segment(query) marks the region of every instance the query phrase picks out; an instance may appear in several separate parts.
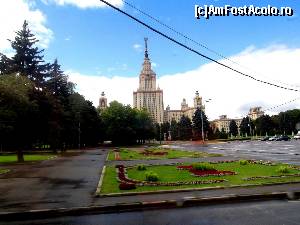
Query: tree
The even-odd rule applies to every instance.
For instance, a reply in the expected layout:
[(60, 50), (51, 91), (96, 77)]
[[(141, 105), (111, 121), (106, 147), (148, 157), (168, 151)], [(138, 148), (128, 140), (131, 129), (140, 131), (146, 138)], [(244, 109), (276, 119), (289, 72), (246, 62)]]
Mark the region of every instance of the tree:
[(47, 87), (48, 91), (56, 97), (59, 97), (62, 101), (69, 96), (74, 93), (74, 89), (75, 85), (71, 82), (68, 81), (68, 76), (64, 74), (64, 73), (61, 69), (57, 59), (55, 59), (54, 63), (50, 65), (49, 76), (49, 80), (47, 80)]
[(210, 128), (209, 122), (205, 113), (202, 109), (198, 108), (197, 108), (192, 119), (193, 123), (194, 136), (195, 138), (199, 138), (203, 139), (202, 136), (202, 119), (203, 121), (203, 128), (204, 136), (209, 130), (209, 126)]
[(178, 140), (179, 136), (178, 132), (179, 134), (178, 123), (176, 122), (177, 121), (173, 119), (171, 122), (170, 129), (171, 136), (171, 140)]
[(44, 50), (40, 50), (35, 46), (38, 41), (32, 33), (29, 28), (26, 20), (25, 19), (22, 29), (16, 32), (15, 40), (10, 40), (12, 48), (14, 49), (16, 53), (12, 58), (11, 63), (12, 71), (20, 74), (26, 76), (35, 83), (36, 86), (40, 88), (44, 86), (44, 83), (47, 76), (47, 71), (50, 64), (44, 64), (44, 59), (43, 61), (44, 56), (42, 54)]
[(150, 114), (145, 110), (138, 110), (134, 109), (136, 112), (136, 121), (135, 126), (136, 134), (136, 138), (140, 144), (144, 144), (146, 140), (148, 140), (154, 138), (154, 129), (152, 121), (150, 117)]
[(249, 117), (244, 117), (241, 122), (240, 127), (240, 131), (241, 135), (251, 135), (250, 132), (250, 127), (252, 122)]
[(0, 75), (7, 74), (11, 74), (12, 72), (12, 60), (6, 56), (4, 54), (0, 53)]
[(236, 122), (233, 120), (231, 120), (229, 126), (229, 133), (233, 135), (233, 136), (237, 136), (238, 134), (238, 128)]
[(184, 140), (190, 140), (192, 137), (192, 124), (190, 118), (187, 117), (183, 115), (180, 120), (178, 124), (179, 132), (179, 139)]
[(260, 136), (268, 134), (268, 135), (272, 135), (276, 133), (276, 123), (273, 116), (273, 118), (272, 118), (268, 115), (263, 115), (255, 120), (256, 131)]
[(279, 132), (283, 134), (284, 133), (291, 134), (292, 132), (296, 133), (297, 132), (296, 128), (296, 125), (299, 121), (300, 123), (300, 110), (298, 109), (293, 109), (295, 110), (290, 110), (283, 112), (279, 113), (278, 118), (278, 126)]
[(15, 74), (7, 75), (0, 76), (0, 88), (1, 92), (0, 97), (0, 141), (4, 149), (17, 150), (18, 162), (24, 162), (23, 153), (23, 148), (30, 148), (32, 142), (34, 138), (32, 126), (33, 126), (37, 109), (37, 105), (30, 100), (29, 93), (33, 86), (32, 82), (28, 79), (24, 77), (19, 76)]

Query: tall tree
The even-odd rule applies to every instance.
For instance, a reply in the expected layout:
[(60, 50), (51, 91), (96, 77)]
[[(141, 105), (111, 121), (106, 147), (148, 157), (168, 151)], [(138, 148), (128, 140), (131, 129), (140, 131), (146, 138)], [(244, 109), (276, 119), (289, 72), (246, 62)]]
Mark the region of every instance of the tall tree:
[(48, 67), (50, 67), (49, 72), (49, 80), (47, 80), (47, 88), (51, 94), (52, 94), (56, 97), (58, 97), (61, 99), (66, 98), (70, 95), (74, 93), (74, 87), (75, 85), (71, 82), (68, 81), (68, 76), (63, 73), (65, 72), (62, 71), (57, 59), (55, 59), (53, 63)]
[(37, 87), (43, 87), (46, 77), (47, 77), (49, 64), (45, 64), (43, 59), (44, 57), (42, 54), (44, 50), (39, 50), (36, 44), (39, 40), (36, 39), (34, 34), (29, 29), (27, 21), (25, 19), (22, 29), (16, 32), (15, 40), (10, 40), (12, 48), (15, 50), (15, 54), (12, 58), (12, 66), (13, 72), (17, 72), (27, 77), (34, 82)]
[(272, 135), (276, 133), (276, 118), (272, 118), (268, 115), (263, 115), (255, 120), (256, 132), (261, 136), (268, 134), (268, 135)]
[(5, 55), (1, 53), (0, 54), (0, 75), (7, 74), (11, 74), (13, 70), (12, 69), (12, 60)]
[(240, 127), (241, 136), (242, 135), (250, 135), (250, 127), (252, 122), (249, 117), (244, 117), (241, 122)]
[(192, 119), (193, 123), (193, 127), (194, 133), (195, 138), (201, 138), (202, 140), (202, 120), (203, 122), (203, 126), (204, 136), (209, 130), (209, 126), (210, 128), (209, 122), (205, 113), (202, 109), (198, 108), (197, 108)]
[(179, 136), (178, 122), (177, 124), (176, 120), (173, 119), (171, 122), (170, 129), (171, 136), (171, 140), (178, 140)]
[(229, 133), (233, 135), (233, 136), (237, 136), (238, 134), (238, 127), (235, 121), (233, 120), (231, 120), (229, 126)]
[(37, 107), (36, 103), (30, 100), (29, 93), (32, 89), (33, 85), (31, 81), (26, 78), (14, 74), (10, 75), (6, 75), (0, 76), (0, 88), (1, 92), (0, 97), (0, 143), (4, 149), (17, 150), (18, 161), (20, 162), (24, 161), (23, 154), (23, 149), (27, 149), (31, 148), (31, 143), (35, 140), (34, 130), (32, 127), (35, 122), (36, 116)]
[(192, 137), (192, 124), (190, 118), (183, 115), (180, 120), (178, 124), (179, 128), (179, 138), (182, 140), (190, 140)]

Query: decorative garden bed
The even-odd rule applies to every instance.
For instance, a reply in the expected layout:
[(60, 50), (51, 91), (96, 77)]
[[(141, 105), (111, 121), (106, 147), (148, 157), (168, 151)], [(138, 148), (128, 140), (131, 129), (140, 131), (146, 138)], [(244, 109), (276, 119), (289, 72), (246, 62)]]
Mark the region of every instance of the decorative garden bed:
[(0, 175), (3, 174), (7, 173), (11, 170), (5, 169), (0, 169)]
[[(200, 189), (207, 188), (260, 185), (286, 183), (300, 182), (300, 174), (299, 167), (291, 165), (282, 164), (266, 161), (242, 160), (240, 161), (227, 161), (211, 162), (203, 169), (202, 165), (179, 164), (175, 165), (149, 165), (125, 167), (124, 165), (119, 165), (115, 167), (111, 166), (106, 167), (106, 171), (102, 185), (99, 194), (134, 192), (141, 192), (167, 190), (186, 189)], [(155, 181), (149, 180), (146, 175), (150, 173), (154, 176)]]
[(141, 148), (121, 149), (117, 149), (109, 151), (108, 160), (141, 160), (160, 159), (164, 159), (185, 158), (192, 158), (213, 157), (219, 157), (223, 155), (219, 154), (202, 152), (189, 151), (185, 150), (180, 150), (168, 148), (161, 148), (157, 147), (159, 148)]

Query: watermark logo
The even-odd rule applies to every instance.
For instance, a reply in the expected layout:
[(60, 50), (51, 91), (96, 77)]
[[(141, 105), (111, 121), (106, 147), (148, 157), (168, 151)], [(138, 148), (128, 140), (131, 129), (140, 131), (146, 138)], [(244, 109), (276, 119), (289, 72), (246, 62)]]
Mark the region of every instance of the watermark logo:
[(204, 5), (203, 6), (195, 5), (195, 17), (198, 19), (203, 18), (208, 19), (213, 16), (231, 16), (229, 15), (236, 16), (289, 16), (289, 17), (294, 15), (294, 10), (290, 7), (280, 7), (280, 8), (269, 5), (264, 7), (257, 7), (253, 5), (238, 7), (236, 7), (229, 5), (222, 6)]

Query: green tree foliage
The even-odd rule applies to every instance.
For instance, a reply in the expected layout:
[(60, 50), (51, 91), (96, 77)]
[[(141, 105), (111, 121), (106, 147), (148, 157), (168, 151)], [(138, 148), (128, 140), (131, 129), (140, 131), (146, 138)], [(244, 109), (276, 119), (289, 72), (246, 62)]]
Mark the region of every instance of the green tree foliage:
[(192, 124), (190, 118), (186, 117), (187, 116), (182, 116), (178, 124), (179, 132), (179, 139), (182, 140), (190, 140), (192, 137)]
[(274, 119), (273, 117), (273, 119), (268, 115), (263, 115), (255, 120), (256, 133), (261, 136), (263, 136), (267, 134), (270, 135), (274, 135), (276, 132), (276, 123)]
[(110, 103), (110, 106), (101, 113), (101, 116), (103, 120), (104, 126), (106, 130), (107, 139), (112, 141), (115, 145), (133, 144), (137, 142), (144, 143), (146, 139), (150, 139), (154, 137), (153, 126), (150, 117), (148, 113), (144, 111), (140, 111), (133, 109), (129, 106), (125, 106), (115, 101)]
[(165, 122), (160, 125), (161, 124), (155, 124), (155, 138), (157, 141), (164, 140), (165, 136), (166, 136), (167, 139), (169, 134), (170, 128), (170, 124), (169, 122)]
[(141, 144), (145, 143), (146, 140), (149, 140), (154, 138), (154, 129), (152, 121), (150, 117), (150, 114), (145, 110), (134, 110), (136, 114), (136, 120), (135, 124), (136, 136), (137, 141)]
[(209, 122), (205, 113), (202, 109), (198, 108), (197, 108), (192, 119), (193, 122), (194, 138), (198, 139), (201, 138), (202, 140), (202, 118), (203, 120), (203, 129), (205, 135), (209, 130), (210, 126)]
[(229, 126), (229, 133), (233, 135), (233, 136), (237, 136), (238, 134), (238, 127), (235, 121), (233, 120), (231, 120)]
[(25, 21), (21, 30), (16, 32), (16, 37), (11, 42), (12, 47), (15, 51), (15, 55), (11, 59), (0, 53), (0, 91), (0, 138), (2, 149), (18, 150), (19, 161), (23, 160), (22, 149), (34, 149), (49, 145), (52, 150), (78, 147), (80, 138), (81, 142), (81, 146), (93, 146), (103, 139), (103, 126), (101, 118), (92, 103), (84, 99), (84, 97), (74, 92), (74, 84), (68, 81), (68, 78), (61, 69), (56, 59), (53, 64), (44, 63), (43, 50), (40, 50), (35, 46), (38, 41), (31, 32), (26, 21)]
[[(240, 127), (240, 128), (241, 135), (250, 135), (250, 129), (250, 125), (253, 123), (249, 117), (244, 117), (241, 122)], [(251, 126), (252, 128), (253, 126), (253, 125)]]
[(10, 41), (12, 47), (16, 53), (12, 58), (11, 63), (12, 72), (17, 72), (22, 75), (26, 76), (31, 80), (32, 80), (37, 87), (43, 87), (46, 79), (48, 75), (47, 70), (50, 64), (45, 64), (43, 59), (44, 57), (42, 54), (44, 50), (40, 50), (35, 46), (38, 41), (35, 37), (33, 33), (29, 29), (27, 21), (24, 21), (22, 29), (16, 32), (15, 39)]
[(284, 133), (288, 134), (291, 134), (292, 132), (297, 133), (296, 126), (296, 124), (300, 122), (300, 110), (298, 109), (293, 109), (295, 110), (290, 110), (283, 112), (279, 113), (278, 118), (278, 127), (279, 131), (282, 135)]
[(12, 60), (6, 56), (4, 54), (0, 53), (0, 75), (7, 74), (11, 74), (12, 72)]
[(172, 120), (171, 123), (170, 127), (171, 139), (174, 140), (178, 140), (179, 138), (179, 127), (178, 123), (174, 120)]
[(64, 73), (61, 69), (57, 59), (55, 59), (54, 63), (50, 65), (49, 74), (49, 79), (47, 82), (47, 88), (51, 94), (57, 97), (61, 100), (63, 100), (69, 96), (74, 93), (74, 84), (68, 81), (68, 76), (64, 74)]
[(22, 148), (30, 145), (34, 138), (31, 132), (30, 133), (30, 128), (34, 122), (37, 109), (38, 106), (33, 102), (29, 99), (29, 93), (32, 89), (33, 84), (30, 80), (24, 77), (19, 76), (15, 74), (10, 75), (6, 75), (0, 76), (0, 140), (2, 147), (10, 149), (18, 149), (18, 161), (24, 161), (22, 152)]

